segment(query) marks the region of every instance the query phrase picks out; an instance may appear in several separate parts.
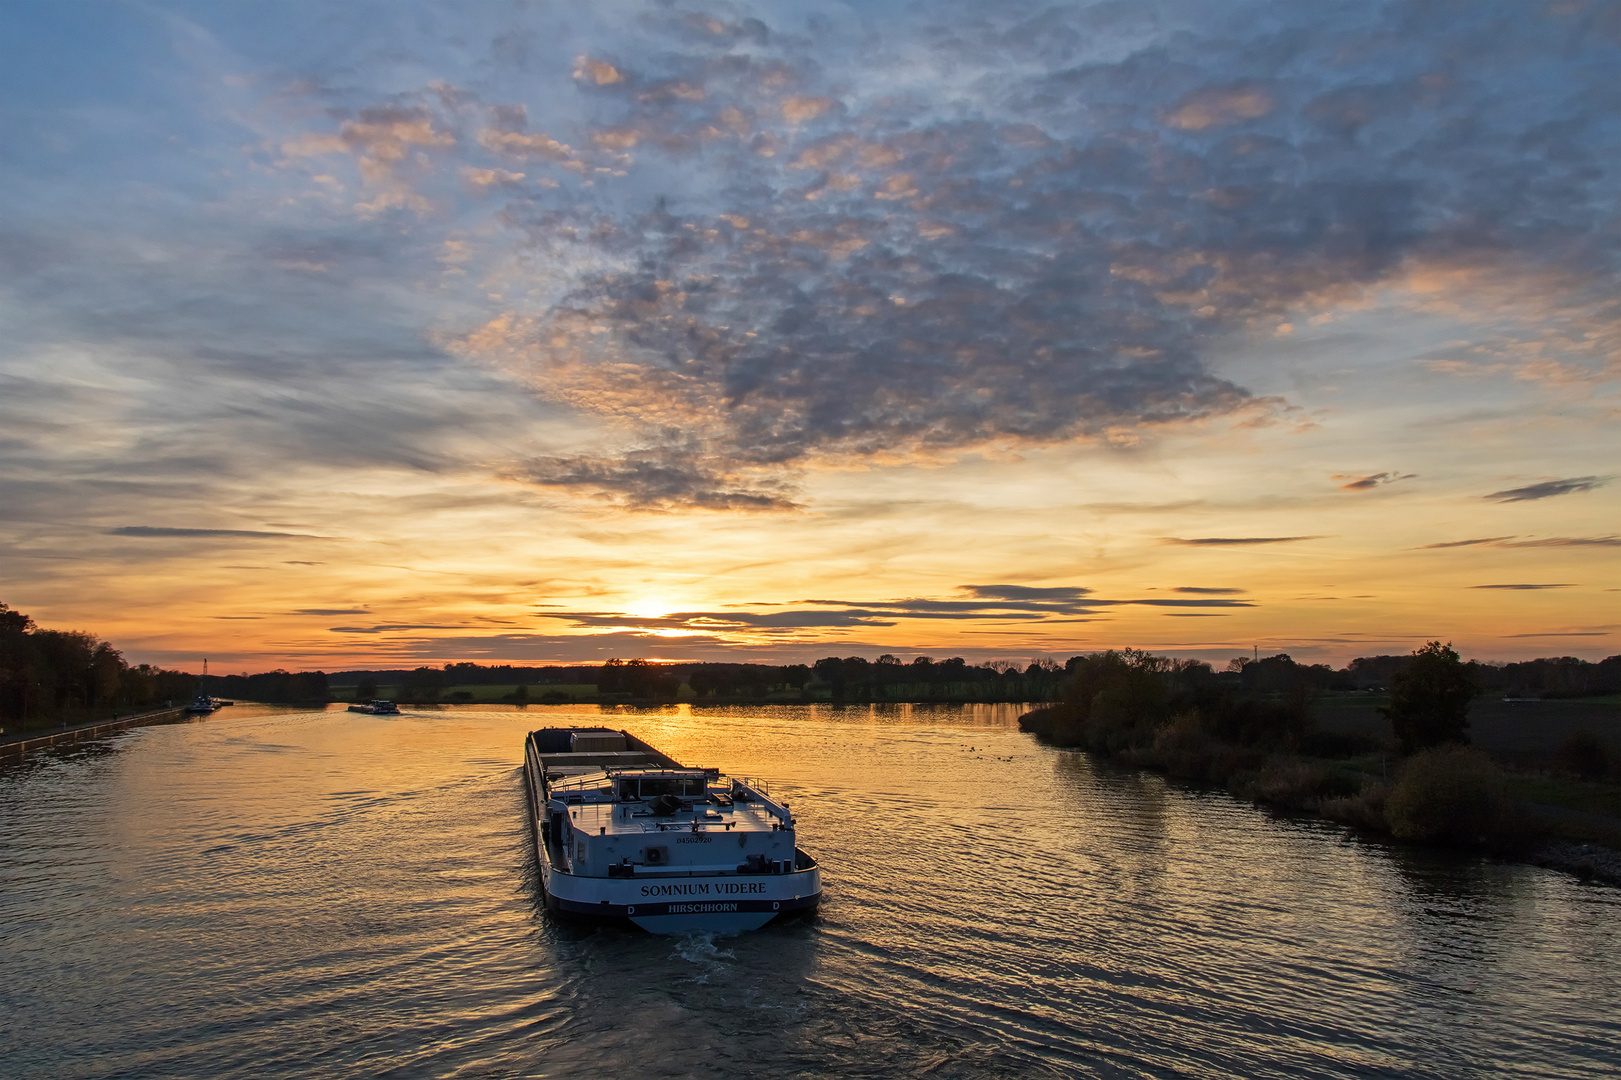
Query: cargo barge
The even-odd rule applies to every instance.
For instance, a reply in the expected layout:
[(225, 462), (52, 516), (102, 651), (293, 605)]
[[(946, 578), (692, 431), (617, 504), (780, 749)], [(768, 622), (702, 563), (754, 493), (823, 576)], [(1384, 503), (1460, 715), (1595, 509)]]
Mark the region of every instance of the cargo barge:
[(627, 732), (601, 728), (552, 728), (531, 732), (525, 740), (525, 780), (542, 886), (548, 908), (559, 915), (625, 921), (657, 934), (703, 931), (729, 933), (758, 928), (776, 919), (814, 912), (822, 893), (817, 861), (796, 846), (796, 824), (787, 802), (776, 801), (762, 781), (723, 776), (718, 769), (687, 767)]

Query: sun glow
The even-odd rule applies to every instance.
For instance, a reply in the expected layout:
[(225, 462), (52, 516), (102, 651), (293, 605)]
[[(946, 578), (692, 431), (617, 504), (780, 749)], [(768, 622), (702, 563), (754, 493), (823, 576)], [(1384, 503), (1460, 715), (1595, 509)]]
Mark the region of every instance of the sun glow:
[(624, 613), (640, 618), (658, 618), (680, 609), (680, 605), (666, 597), (643, 597), (626, 605), (623, 609)]

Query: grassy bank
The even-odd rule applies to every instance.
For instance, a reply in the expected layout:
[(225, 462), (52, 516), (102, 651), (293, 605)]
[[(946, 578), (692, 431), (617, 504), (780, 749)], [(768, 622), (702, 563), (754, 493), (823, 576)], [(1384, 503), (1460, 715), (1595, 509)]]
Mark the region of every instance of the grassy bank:
[[(1479, 747), (1452, 745), (1429, 748), (1404, 757), (1396, 754), (1388, 736), (1369, 729), (1351, 735), (1322, 729), (1308, 713), (1294, 726), (1276, 723), (1251, 727), (1236, 738), (1213, 731), (1222, 725), (1197, 709), (1157, 720), (1141, 716), (1133, 720), (1106, 709), (1082, 709), (1072, 701), (1032, 711), (1019, 719), (1020, 727), (1052, 745), (1086, 750), (1128, 765), (1149, 769), (1191, 784), (1224, 788), (1236, 797), (1283, 811), (1316, 815), (1367, 834), (1526, 859), (1621, 882), (1621, 784), (1611, 777), (1584, 779), (1549, 768), (1509, 768)], [(1518, 731), (1515, 744), (1523, 748), (1530, 736)], [(1560, 745), (1541, 756), (1557, 760)]]

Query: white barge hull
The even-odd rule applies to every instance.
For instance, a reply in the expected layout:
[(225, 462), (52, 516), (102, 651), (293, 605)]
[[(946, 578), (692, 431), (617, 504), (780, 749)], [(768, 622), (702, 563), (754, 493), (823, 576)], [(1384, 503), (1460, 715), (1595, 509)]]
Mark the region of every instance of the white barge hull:
[(815, 909), (821, 896), (820, 869), (814, 868), (785, 874), (750, 876), (728, 875), (641, 875), (617, 878), (588, 877), (565, 873), (552, 865), (540, 827), (534, 830), (546, 906), (558, 914), (601, 919), (625, 919), (651, 933), (668, 934), (701, 931), (727, 934), (757, 929), (779, 916), (801, 914)]
[(732, 933), (760, 928), (778, 917), (800, 915), (817, 908), (822, 891), (817, 861), (795, 845), (794, 820), (786, 804), (772, 799), (759, 781), (725, 781), (717, 771), (684, 766), (627, 733), (601, 729), (546, 729), (530, 733), (525, 750), (526, 794), (545, 903), (557, 915), (629, 922), (654, 934), (696, 931)]

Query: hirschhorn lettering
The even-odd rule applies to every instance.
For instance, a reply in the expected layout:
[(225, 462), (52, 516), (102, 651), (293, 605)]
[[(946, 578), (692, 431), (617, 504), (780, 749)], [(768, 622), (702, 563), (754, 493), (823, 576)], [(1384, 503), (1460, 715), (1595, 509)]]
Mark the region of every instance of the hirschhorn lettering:
[(705, 913), (720, 912), (735, 912), (739, 909), (737, 903), (698, 903), (676, 904), (667, 904), (667, 914)]

